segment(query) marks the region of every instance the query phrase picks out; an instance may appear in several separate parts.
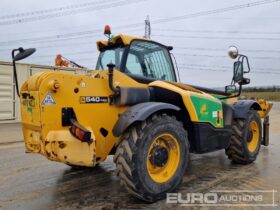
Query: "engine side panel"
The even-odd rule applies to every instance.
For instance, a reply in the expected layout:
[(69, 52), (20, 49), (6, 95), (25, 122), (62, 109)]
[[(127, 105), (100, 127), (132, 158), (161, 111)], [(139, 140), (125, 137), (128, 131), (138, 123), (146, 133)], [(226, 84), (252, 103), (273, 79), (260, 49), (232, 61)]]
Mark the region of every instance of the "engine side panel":
[[(156, 81), (149, 84), (150, 87), (154, 87), (168, 90), (176, 93), (180, 95), (183, 101), (184, 105), (189, 115), (192, 122), (202, 122), (211, 124), (214, 128), (224, 128), (223, 115), (223, 111), (222, 102), (214, 97), (210, 95), (200, 91), (190, 91), (185, 88), (176, 86), (172, 84), (162, 81)], [(164, 91), (162, 91), (162, 94), (165, 95)], [(168, 103), (173, 103), (173, 100)]]

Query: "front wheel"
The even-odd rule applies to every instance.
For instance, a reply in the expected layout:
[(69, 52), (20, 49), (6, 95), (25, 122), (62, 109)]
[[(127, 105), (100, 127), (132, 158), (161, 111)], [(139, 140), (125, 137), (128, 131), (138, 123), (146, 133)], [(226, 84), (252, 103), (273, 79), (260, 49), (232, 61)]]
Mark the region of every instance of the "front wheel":
[(117, 168), (117, 174), (120, 178), (121, 184), (133, 195), (143, 200), (150, 202), (165, 198), (166, 194), (167, 193), (175, 190), (180, 183), (185, 172), (189, 158), (189, 148), (187, 134), (181, 123), (174, 118), (165, 114), (161, 115), (155, 115), (140, 124), (131, 127), (121, 138), (121, 142), (118, 147), (114, 158)]
[(226, 153), (229, 159), (230, 159), (234, 162), (242, 164), (247, 164), (255, 161), (258, 155), (261, 144), (262, 133), (261, 120), (259, 114), (254, 110), (249, 110), (247, 119), (238, 119), (234, 120), (233, 127), (233, 133), (231, 138), (230, 145), (226, 150)]

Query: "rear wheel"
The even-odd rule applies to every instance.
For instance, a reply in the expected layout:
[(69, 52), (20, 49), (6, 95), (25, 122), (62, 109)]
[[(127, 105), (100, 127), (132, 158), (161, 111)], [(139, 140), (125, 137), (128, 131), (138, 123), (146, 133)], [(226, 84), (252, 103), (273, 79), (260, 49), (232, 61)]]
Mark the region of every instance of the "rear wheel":
[(255, 110), (251, 110), (248, 112), (248, 116), (247, 120), (243, 119), (238, 119), (234, 120), (233, 127), (233, 134), (231, 138), (230, 146), (226, 149), (226, 153), (229, 159), (230, 159), (234, 162), (243, 164), (247, 164), (252, 162), (256, 160), (261, 144), (262, 131), (261, 122), (260, 116), (258, 114)]
[(121, 185), (123, 185), (130, 193), (139, 198), (149, 202), (153, 202), (157, 200), (165, 198), (167, 192), (173, 191), (180, 183), (186, 169), (189, 158), (189, 149), (187, 137), (187, 134), (181, 123), (176, 120), (176, 119), (164, 114), (165, 115), (155, 115), (147, 120), (138, 125), (132, 126), (121, 138), (121, 142), (118, 147), (114, 158), (117, 168), (117, 174), (120, 178)]

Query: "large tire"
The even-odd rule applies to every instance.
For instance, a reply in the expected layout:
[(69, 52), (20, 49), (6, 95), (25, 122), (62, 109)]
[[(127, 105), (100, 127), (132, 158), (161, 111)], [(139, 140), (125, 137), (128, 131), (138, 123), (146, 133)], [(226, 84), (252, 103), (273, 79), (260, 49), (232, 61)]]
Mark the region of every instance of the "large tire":
[[(189, 157), (189, 146), (187, 137), (187, 133), (182, 124), (174, 118), (165, 114), (161, 115), (154, 115), (145, 121), (129, 128), (122, 136), (114, 158), (116, 165), (117, 174), (120, 179), (121, 185), (125, 187), (132, 195), (148, 202), (153, 202), (162, 199), (166, 197), (166, 193), (174, 191), (180, 183), (188, 165)], [(170, 142), (170, 146), (169, 150), (167, 146)]]
[(235, 119), (233, 123), (233, 132), (230, 143), (229, 147), (226, 149), (226, 153), (229, 159), (236, 163), (243, 164), (247, 164), (251, 163), (256, 160), (258, 155), (261, 144), (262, 133), (261, 120), (259, 114), (254, 110), (249, 110), (247, 119)]

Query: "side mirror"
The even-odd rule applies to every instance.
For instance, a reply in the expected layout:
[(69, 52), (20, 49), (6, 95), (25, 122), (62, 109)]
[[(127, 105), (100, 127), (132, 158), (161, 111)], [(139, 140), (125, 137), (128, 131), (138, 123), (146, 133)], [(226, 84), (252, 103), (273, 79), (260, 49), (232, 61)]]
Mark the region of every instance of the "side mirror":
[[(31, 48), (27, 49), (26, 50), (21, 47), (17, 49), (13, 49), (12, 52), (13, 68), (14, 77), (16, 88), (17, 95), (20, 97), (19, 91), (19, 87), (17, 75), (16, 66), (16, 61), (17, 61), (21, 60), (33, 54), (36, 50), (35, 48)], [(15, 54), (18, 50), (18, 52), (15, 56)]]
[(19, 52), (14, 56), (13, 57), (13, 61), (17, 61), (22, 60), (28, 57), (33, 54), (36, 50), (35, 48), (24, 49), (21, 47), (19, 48), (18, 49)]
[(235, 83), (240, 83), (243, 79), (243, 73), (244, 75), (243, 68), (243, 63), (241, 61), (238, 61), (234, 62), (234, 72), (233, 79)]
[(230, 58), (235, 59), (237, 58), (239, 54), (238, 51), (237, 47), (234, 46), (230, 46), (228, 50), (228, 54)]
[(225, 93), (229, 95), (236, 92), (236, 86), (234, 85), (227, 85), (229, 86), (225, 86)]

